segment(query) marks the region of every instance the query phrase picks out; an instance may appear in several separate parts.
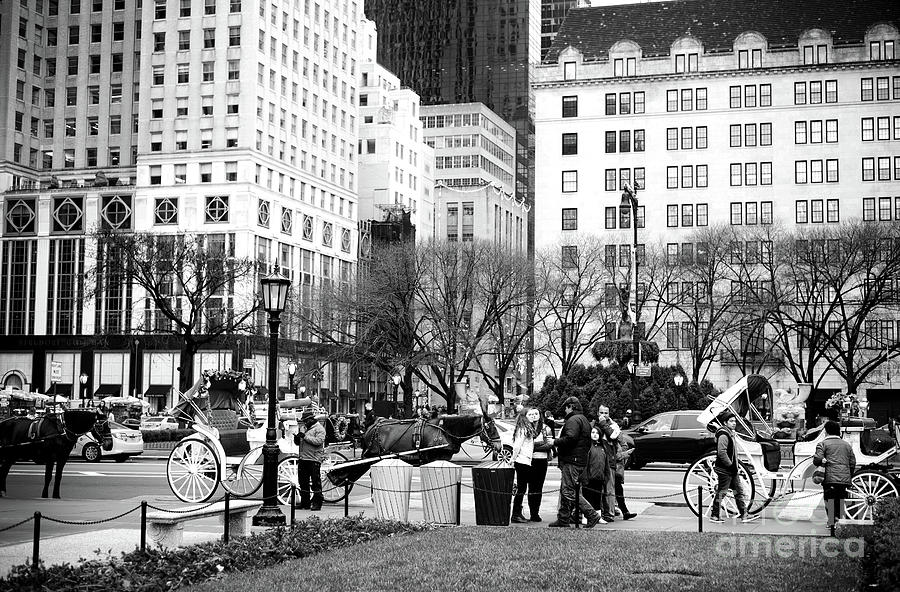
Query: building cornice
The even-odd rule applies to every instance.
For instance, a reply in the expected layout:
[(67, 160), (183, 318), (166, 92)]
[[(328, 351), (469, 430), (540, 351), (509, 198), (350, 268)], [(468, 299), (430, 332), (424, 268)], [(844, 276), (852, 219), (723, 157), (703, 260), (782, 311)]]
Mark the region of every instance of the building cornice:
[(819, 65), (807, 65), (781, 66), (766, 68), (719, 70), (687, 73), (654, 74), (641, 76), (590, 78), (574, 80), (557, 80), (542, 82), (534, 82), (531, 88), (560, 88), (586, 86), (634, 84), (712, 79), (716, 78), (765, 77), (803, 73), (833, 72), (855, 70), (871, 70), (887, 68), (900, 68), (900, 60), (885, 61), (849, 62)]

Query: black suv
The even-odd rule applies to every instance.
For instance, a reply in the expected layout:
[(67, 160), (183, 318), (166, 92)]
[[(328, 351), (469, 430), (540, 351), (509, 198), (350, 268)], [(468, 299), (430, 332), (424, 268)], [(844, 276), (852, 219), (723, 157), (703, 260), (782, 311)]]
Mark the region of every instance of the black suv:
[(638, 469), (651, 462), (692, 463), (702, 456), (715, 450), (714, 434), (708, 431), (705, 425), (700, 424), (697, 420), (701, 410), (682, 410), (658, 414), (626, 431), (635, 441), (635, 449), (631, 457), (627, 468)]

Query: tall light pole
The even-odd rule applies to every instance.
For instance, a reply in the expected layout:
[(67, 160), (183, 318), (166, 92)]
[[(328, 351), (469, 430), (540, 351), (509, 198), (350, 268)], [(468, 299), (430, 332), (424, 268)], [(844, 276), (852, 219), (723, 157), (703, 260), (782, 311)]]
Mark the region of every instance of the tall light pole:
[[(631, 330), (633, 346), (632, 359), (634, 366), (631, 378), (632, 384), (632, 406), (634, 406), (637, 395), (637, 370), (640, 365), (640, 343), (638, 329), (639, 306), (638, 301), (638, 259), (637, 255), (638, 247), (638, 208), (637, 189), (626, 183), (624, 184), (619, 208), (621, 214), (630, 214), (633, 231), (632, 258), (633, 282), (634, 292), (630, 300), (634, 307), (634, 317)], [(623, 325), (628, 313), (627, 307), (623, 313)]]
[(276, 439), (276, 425), (277, 385), (278, 370), (277, 366), (278, 332), (280, 324), (280, 314), (284, 310), (291, 281), (282, 275), (276, 267), (273, 273), (260, 280), (262, 289), (263, 307), (268, 314), (268, 321), (270, 336), (270, 352), (268, 368), (268, 410), (266, 440), (263, 450), (263, 496), (264, 504), (253, 518), (253, 526), (277, 526), (286, 524), (285, 516), (277, 505), (277, 468), (279, 449)]

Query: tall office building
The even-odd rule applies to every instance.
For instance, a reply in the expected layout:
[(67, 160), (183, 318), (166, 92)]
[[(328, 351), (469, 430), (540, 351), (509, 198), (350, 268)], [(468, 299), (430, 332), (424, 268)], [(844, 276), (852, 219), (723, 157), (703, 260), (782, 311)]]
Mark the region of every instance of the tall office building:
[(366, 0), (365, 7), (367, 16), (376, 23), (379, 32), (378, 61), (418, 93), (423, 105), (480, 102), (515, 127), (517, 136), (516, 195), (531, 204), (533, 160), (533, 103), (530, 85), (531, 66), (540, 60), (540, 0), (490, 1), (450, 0)]
[[(0, 57), (4, 60), (0, 116), (0, 199), (3, 215), (0, 237), (0, 376), (2, 383), (49, 390), (52, 367), (63, 367), (55, 389), (75, 395), (125, 394), (154, 395), (157, 409), (171, 403), (172, 386), (177, 386), (178, 340), (156, 334), (154, 304), (130, 283), (121, 290), (105, 289), (95, 298), (86, 299), (92, 288), (84, 285), (95, 244), (90, 233), (95, 228), (166, 235), (200, 235), (223, 254), (257, 261), (256, 278), (227, 288), (221, 295), (221, 311), (207, 311), (198, 329), (230, 314), (239, 301), (253, 300), (261, 277), (277, 262), (302, 296), (319, 283), (349, 282), (354, 272), (357, 249), (357, 100), (361, 6), (354, 1), (176, 0), (21, 0), (2, 4)], [(258, 378), (267, 375), (262, 323), (245, 335), (227, 334), (196, 356), (195, 369), (241, 367), (240, 359), (255, 359)], [(352, 387), (349, 368), (315, 359), (315, 347), (296, 326), (284, 333), (293, 340), (286, 352), (304, 357), (298, 381), (328, 395), (347, 394)], [(346, 410), (346, 396), (333, 402)], [(283, 362), (280, 384), (288, 385)]]
[[(627, 257), (631, 240), (630, 217), (619, 218), (621, 187), (629, 182), (639, 189), (640, 243), (665, 245), (669, 257), (692, 260), (699, 248), (689, 238), (695, 230), (721, 223), (745, 230), (779, 224), (789, 228), (825, 227), (850, 220), (900, 220), (900, 26), (900, 5), (891, 0), (835, 2), (821, 0), (787, 3), (774, 0), (697, 0), (571, 9), (546, 59), (535, 71), (537, 150), (536, 248), (564, 248), (580, 232), (601, 235), (613, 260), (622, 252)], [(655, 329), (665, 362), (687, 361), (683, 333), (674, 317)], [(730, 384), (740, 369), (725, 356), (710, 369), (709, 376), (719, 384)], [(840, 378), (823, 368), (822, 389), (841, 388)], [(878, 391), (898, 393), (874, 382), (868, 389), (875, 409)], [(900, 334), (900, 325), (886, 324), (892, 335)], [(782, 368), (775, 380), (790, 384)]]

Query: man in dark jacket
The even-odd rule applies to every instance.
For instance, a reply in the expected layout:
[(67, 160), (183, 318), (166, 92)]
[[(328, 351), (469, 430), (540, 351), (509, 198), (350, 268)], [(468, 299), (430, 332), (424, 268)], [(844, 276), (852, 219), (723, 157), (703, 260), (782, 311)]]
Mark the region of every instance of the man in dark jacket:
[(731, 488), (734, 492), (734, 496), (741, 522), (749, 522), (757, 519), (758, 515), (748, 515), (746, 505), (746, 498), (739, 474), (739, 464), (736, 446), (734, 440), (734, 432), (737, 422), (736, 417), (729, 411), (725, 411), (720, 416), (721, 427), (716, 432), (717, 453), (714, 468), (718, 483), (717, 490), (711, 509), (710, 521), (716, 523), (725, 522), (720, 516), (721, 502)]
[(560, 433), (555, 442), (558, 454), (558, 462), (561, 475), (560, 495), (557, 520), (549, 524), (550, 527), (567, 527), (574, 523), (576, 504), (588, 519), (587, 528), (592, 528), (601, 522), (601, 517), (586, 499), (579, 492), (576, 499), (576, 486), (587, 462), (591, 441), (591, 425), (582, 412), (582, 407), (578, 397), (570, 397), (565, 400), (565, 421)]
[(827, 436), (817, 444), (813, 462), (814, 466), (825, 467), (825, 477), (823, 483), (824, 497), (828, 522), (827, 527), (834, 527), (842, 512), (841, 501), (847, 497), (847, 490), (851, 483), (856, 466), (856, 459), (851, 445), (840, 437), (840, 423), (829, 421), (823, 425)]

